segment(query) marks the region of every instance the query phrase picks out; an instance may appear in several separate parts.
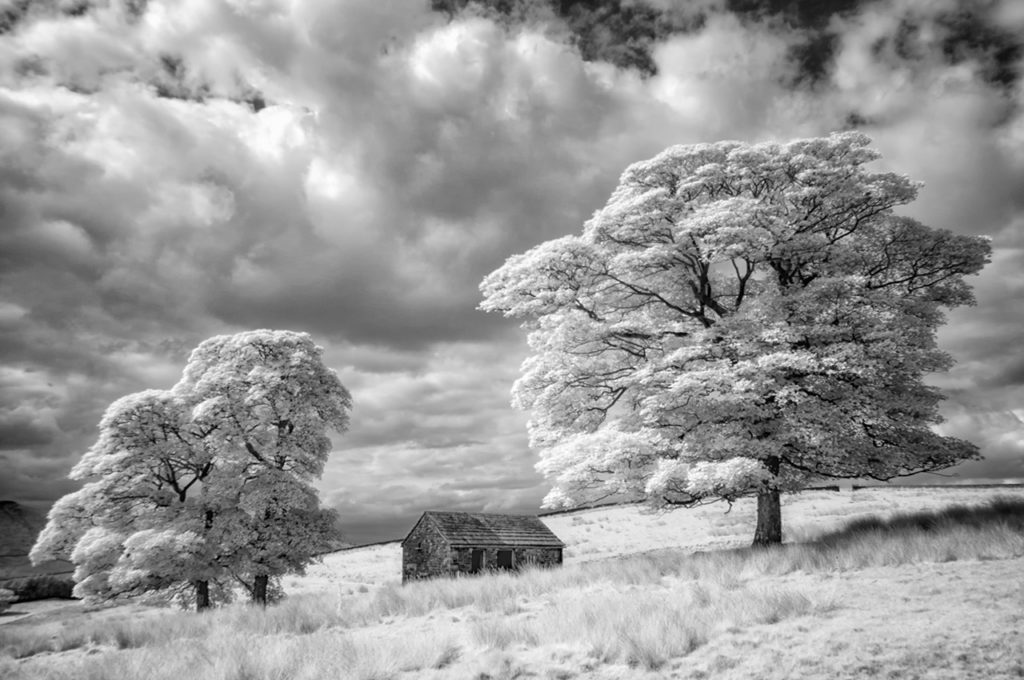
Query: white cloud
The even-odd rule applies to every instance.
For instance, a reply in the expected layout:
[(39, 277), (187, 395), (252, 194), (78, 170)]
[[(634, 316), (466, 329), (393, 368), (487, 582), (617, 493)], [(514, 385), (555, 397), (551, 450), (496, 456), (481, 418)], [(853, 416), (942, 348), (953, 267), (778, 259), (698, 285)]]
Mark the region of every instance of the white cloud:
[(794, 36), (761, 27), (745, 25), (733, 14), (712, 15), (703, 30), (697, 33), (672, 37), (656, 49), (655, 58), (660, 74), (651, 83), (652, 95), (681, 118), (682, 124), (712, 139), (728, 136), (745, 138), (751, 135), (763, 134), (775, 117), (774, 110), (781, 100), (793, 96), (785, 90), (784, 81), (795, 75), (794, 65), (786, 58)]

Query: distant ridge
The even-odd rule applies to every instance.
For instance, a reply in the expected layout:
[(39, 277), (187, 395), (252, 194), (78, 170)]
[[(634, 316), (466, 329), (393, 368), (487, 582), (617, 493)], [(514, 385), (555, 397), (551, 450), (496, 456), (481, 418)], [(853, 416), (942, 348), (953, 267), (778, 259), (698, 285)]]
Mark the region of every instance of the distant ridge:
[(11, 557), (27, 555), (35, 541), (45, 522), (45, 518), (37, 517), (32, 511), (27, 509), (16, 502), (7, 500), (0, 500), (0, 557)]
[(59, 560), (47, 562), (35, 567), (31, 564), (28, 555), (39, 533), (45, 525), (46, 519), (42, 513), (26, 507), (14, 501), (0, 500), (0, 579), (4, 579), (41, 574), (66, 573), (73, 571), (73, 565), (67, 561)]
[[(970, 479), (953, 481), (944, 483), (888, 483), (875, 481), (863, 482), (848, 479), (842, 480), (848, 488), (853, 490), (877, 488), (944, 488), (948, 487), (965, 488), (1009, 488), (1024, 487), (1024, 479), (1013, 478), (1005, 480)], [(588, 510), (601, 509), (612, 507), (636, 505), (644, 504), (644, 500), (625, 500), (617, 501), (613, 500), (607, 502), (583, 505), (575, 507), (540, 511), (538, 517), (548, 517), (569, 514)], [(810, 486), (793, 493), (799, 493), (803, 491), (838, 491), (843, 484), (827, 484)]]

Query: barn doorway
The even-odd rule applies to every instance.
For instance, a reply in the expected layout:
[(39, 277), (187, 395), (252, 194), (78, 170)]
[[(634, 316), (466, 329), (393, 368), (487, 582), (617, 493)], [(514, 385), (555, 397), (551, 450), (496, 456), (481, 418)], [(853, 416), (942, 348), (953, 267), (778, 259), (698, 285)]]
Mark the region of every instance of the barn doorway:
[(484, 551), (481, 549), (472, 549), (471, 554), (471, 558), (470, 573), (478, 573), (483, 570)]
[(503, 570), (511, 570), (514, 568), (513, 561), (513, 550), (497, 550), (497, 568)]

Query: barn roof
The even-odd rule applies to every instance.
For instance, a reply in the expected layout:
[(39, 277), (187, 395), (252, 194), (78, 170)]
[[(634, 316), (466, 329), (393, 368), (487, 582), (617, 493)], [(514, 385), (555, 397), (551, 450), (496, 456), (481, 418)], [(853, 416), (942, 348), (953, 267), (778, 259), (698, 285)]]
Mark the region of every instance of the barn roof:
[(479, 513), (426, 511), (423, 518), (428, 518), (452, 546), (505, 546), (516, 547), (523, 546), (564, 548), (564, 544), (538, 517), (530, 515), (514, 515)]

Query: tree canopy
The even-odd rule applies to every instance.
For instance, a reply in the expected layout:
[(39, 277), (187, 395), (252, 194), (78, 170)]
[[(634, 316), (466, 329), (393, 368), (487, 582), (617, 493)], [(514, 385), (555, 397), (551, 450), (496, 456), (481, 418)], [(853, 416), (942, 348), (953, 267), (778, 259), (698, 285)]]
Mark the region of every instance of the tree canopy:
[(758, 544), (782, 540), (777, 494), (825, 477), (868, 477), (880, 480), (941, 469), (980, 455), (972, 444), (934, 432), (941, 395), (922, 381), (927, 373), (949, 369), (951, 358), (936, 346), (935, 331), (944, 319), (940, 310), (974, 302), (964, 276), (979, 272), (991, 252), (987, 239), (932, 229), (893, 210), (914, 200), (919, 187), (902, 175), (870, 171), (866, 165), (879, 157), (864, 134), (849, 132), (821, 138), (754, 144), (733, 141), (673, 147), (627, 168), (605, 207), (585, 224), (583, 233), (550, 241), (511, 258), (482, 282), (483, 309), (525, 319), (532, 351), (513, 390), (513, 404), (531, 412), (530, 438), (541, 457), (537, 467), (554, 483), (545, 505), (569, 506), (611, 495), (637, 496), (664, 507), (756, 494), (759, 498)]
[(328, 430), (345, 431), (352, 398), (333, 372), (322, 363), (321, 351), (306, 333), (263, 330), (210, 338), (193, 351), (181, 380), (170, 391), (149, 390), (123, 397), (110, 405), (99, 424), (100, 436), (71, 472), (71, 477), (85, 482), (83, 488), (57, 501), (31, 554), (33, 561), (61, 558), (75, 562), (76, 596), (102, 599), (153, 592), (194, 593), (198, 609), (209, 605), (212, 598), (228, 598), (233, 585), (243, 584), (257, 601), (266, 602), (270, 577), (301, 571), (334, 537), (334, 512), (321, 508), (312, 482), (321, 475), (331, 447)]

